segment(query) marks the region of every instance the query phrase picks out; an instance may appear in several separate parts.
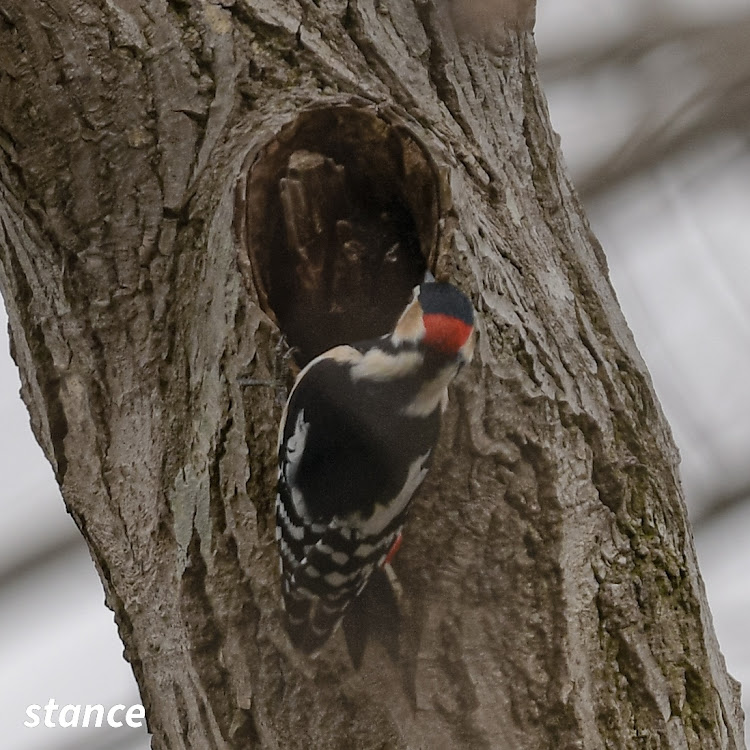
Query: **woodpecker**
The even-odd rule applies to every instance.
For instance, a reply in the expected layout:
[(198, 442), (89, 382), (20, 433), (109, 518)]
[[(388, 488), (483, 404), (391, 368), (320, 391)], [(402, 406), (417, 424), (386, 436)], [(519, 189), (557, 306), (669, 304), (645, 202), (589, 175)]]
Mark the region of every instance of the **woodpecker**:
[(281, 420), (278, 445), (279, 477), (276, 504), (276, 537), (280, 556), (281, 582), (287, 629), (292, 643), (305, 654), (318, 650), (337, 628), (349, 603), (363, 591), (376, 567), (388, 564), (401, 543), (401, 534), (410, 501), (429, 469), (450, 382), (472, 357), (474, 345), (474, 312), (470, 301), (453, 285), (429, 280), (414, 288), (413, 296), (390, 333), (373, 340), (333, 348), (312, 360), (300, 373), (292, 389)]

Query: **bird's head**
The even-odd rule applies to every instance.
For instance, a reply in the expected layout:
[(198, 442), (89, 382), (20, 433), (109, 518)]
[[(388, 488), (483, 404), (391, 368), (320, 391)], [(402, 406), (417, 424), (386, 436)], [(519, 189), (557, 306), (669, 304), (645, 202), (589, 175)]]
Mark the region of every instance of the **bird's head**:
[(457, 359), (464, 363), (471, 360), (474, 346), (474, 311), (470, 301), (464, 294), (451, 284), (432, 281), (427, 281), (415, 287), (412, 300), (401, 315), (393, 333), (394, 343), (412, 342), (419, 347), (435, 353), (448, 359)]

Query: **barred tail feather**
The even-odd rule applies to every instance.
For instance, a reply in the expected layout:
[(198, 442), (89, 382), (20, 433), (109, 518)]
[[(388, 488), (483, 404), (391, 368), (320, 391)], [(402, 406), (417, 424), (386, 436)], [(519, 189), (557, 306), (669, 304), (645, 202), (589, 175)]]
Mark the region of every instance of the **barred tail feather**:
[(330, 638), (342, 620), (345, 610), (351, 599), (349, 598), (341, 602), (331, 603), (318, 599), (314, 601), (308, 600), (302, 605), (291, 596), (285, 596), (286, 616), (286, 628), (292, 644), (302, 652), (309, 654), (321, 648)]
[(347, 607), (364, 589), (377, 565), (381, 563), (386, 554), (394, 536), (399, 534), (400, 528), (394, 529), (393, 533), (375, 543), (367, 544), (353, 535), (341, 534), (341, 528), (329, 527), (318, 542), (308, 548), (302, 561), (295, 567), (284, 562), (282, 570), (282, 590), (286, 613), (286, 625), (290, 638), (295, 646), (306, 653), (310, 653), (320, 648), (332, 635), (344, 617)]

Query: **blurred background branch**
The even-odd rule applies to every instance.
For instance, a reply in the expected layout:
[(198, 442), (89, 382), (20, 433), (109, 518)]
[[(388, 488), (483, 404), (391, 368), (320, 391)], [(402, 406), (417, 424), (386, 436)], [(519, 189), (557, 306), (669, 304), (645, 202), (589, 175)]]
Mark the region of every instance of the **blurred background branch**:
[[(697, 19), (664, 9), (669, 3), (655, 2), (634, 12), (631, 21), (608, 33), (604, 21), (600, 35), (591, 35), (577, 44), (571, 33), (550, 46), (553, 51), (546, 55), (543, 42), (540, 46), (540, 60), (554, 118), (571, 142), (563, 146), (575, 175), (576, 186), (584, 197), (591, 198), (675, 155), (721, 134), (736, 131), (746, 134), (750, 102), (750, 9), (725, 17)], [(545, 23), (544, 7), (540, 9), (540, 25)]]
[[(555, 127), (575, 185), (586, 205), (593, 228), (607, 254), (613, 285), (644, 357), (682, 455), (682, 478), (713, 617), (730, 670), (746, 686), (750, 681), (750, 651), (745, 626), (750, 617), (750, 586), (746, 583), (750, 560), (750, 395), (746, 374), (750, 369), (750, 46), (750, 8), (745, 0), (612, 0), (606, 4), (591, 0), (539, 1), (537, 31), (541, 74)], [(747, 714), (750, 704), (745, 689), (744, 706)]]

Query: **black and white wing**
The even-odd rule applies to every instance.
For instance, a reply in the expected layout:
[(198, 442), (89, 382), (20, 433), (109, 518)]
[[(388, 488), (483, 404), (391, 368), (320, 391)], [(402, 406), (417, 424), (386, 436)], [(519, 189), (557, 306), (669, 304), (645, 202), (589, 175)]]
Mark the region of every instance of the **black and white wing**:
[(316, 650), (328, 639), (340, 621), (349, 603), (362, 592), (376, 567), (381, 565), (400, 534), (410, 499), (425, 476), (438, 430), (439, 415), (406, 418), (394, 405), (399, 403), (398, 393), (379, 382), (370, 387), (352, 375), (364, 356), (352, 347), (340, 347), (310, 363), (301, 374), (290, 397), (279, 435), (279, 479), (276, 506), (276, 532), (281, 559), (282, 587), (288, 630), (293, 644), (307, 653)]

